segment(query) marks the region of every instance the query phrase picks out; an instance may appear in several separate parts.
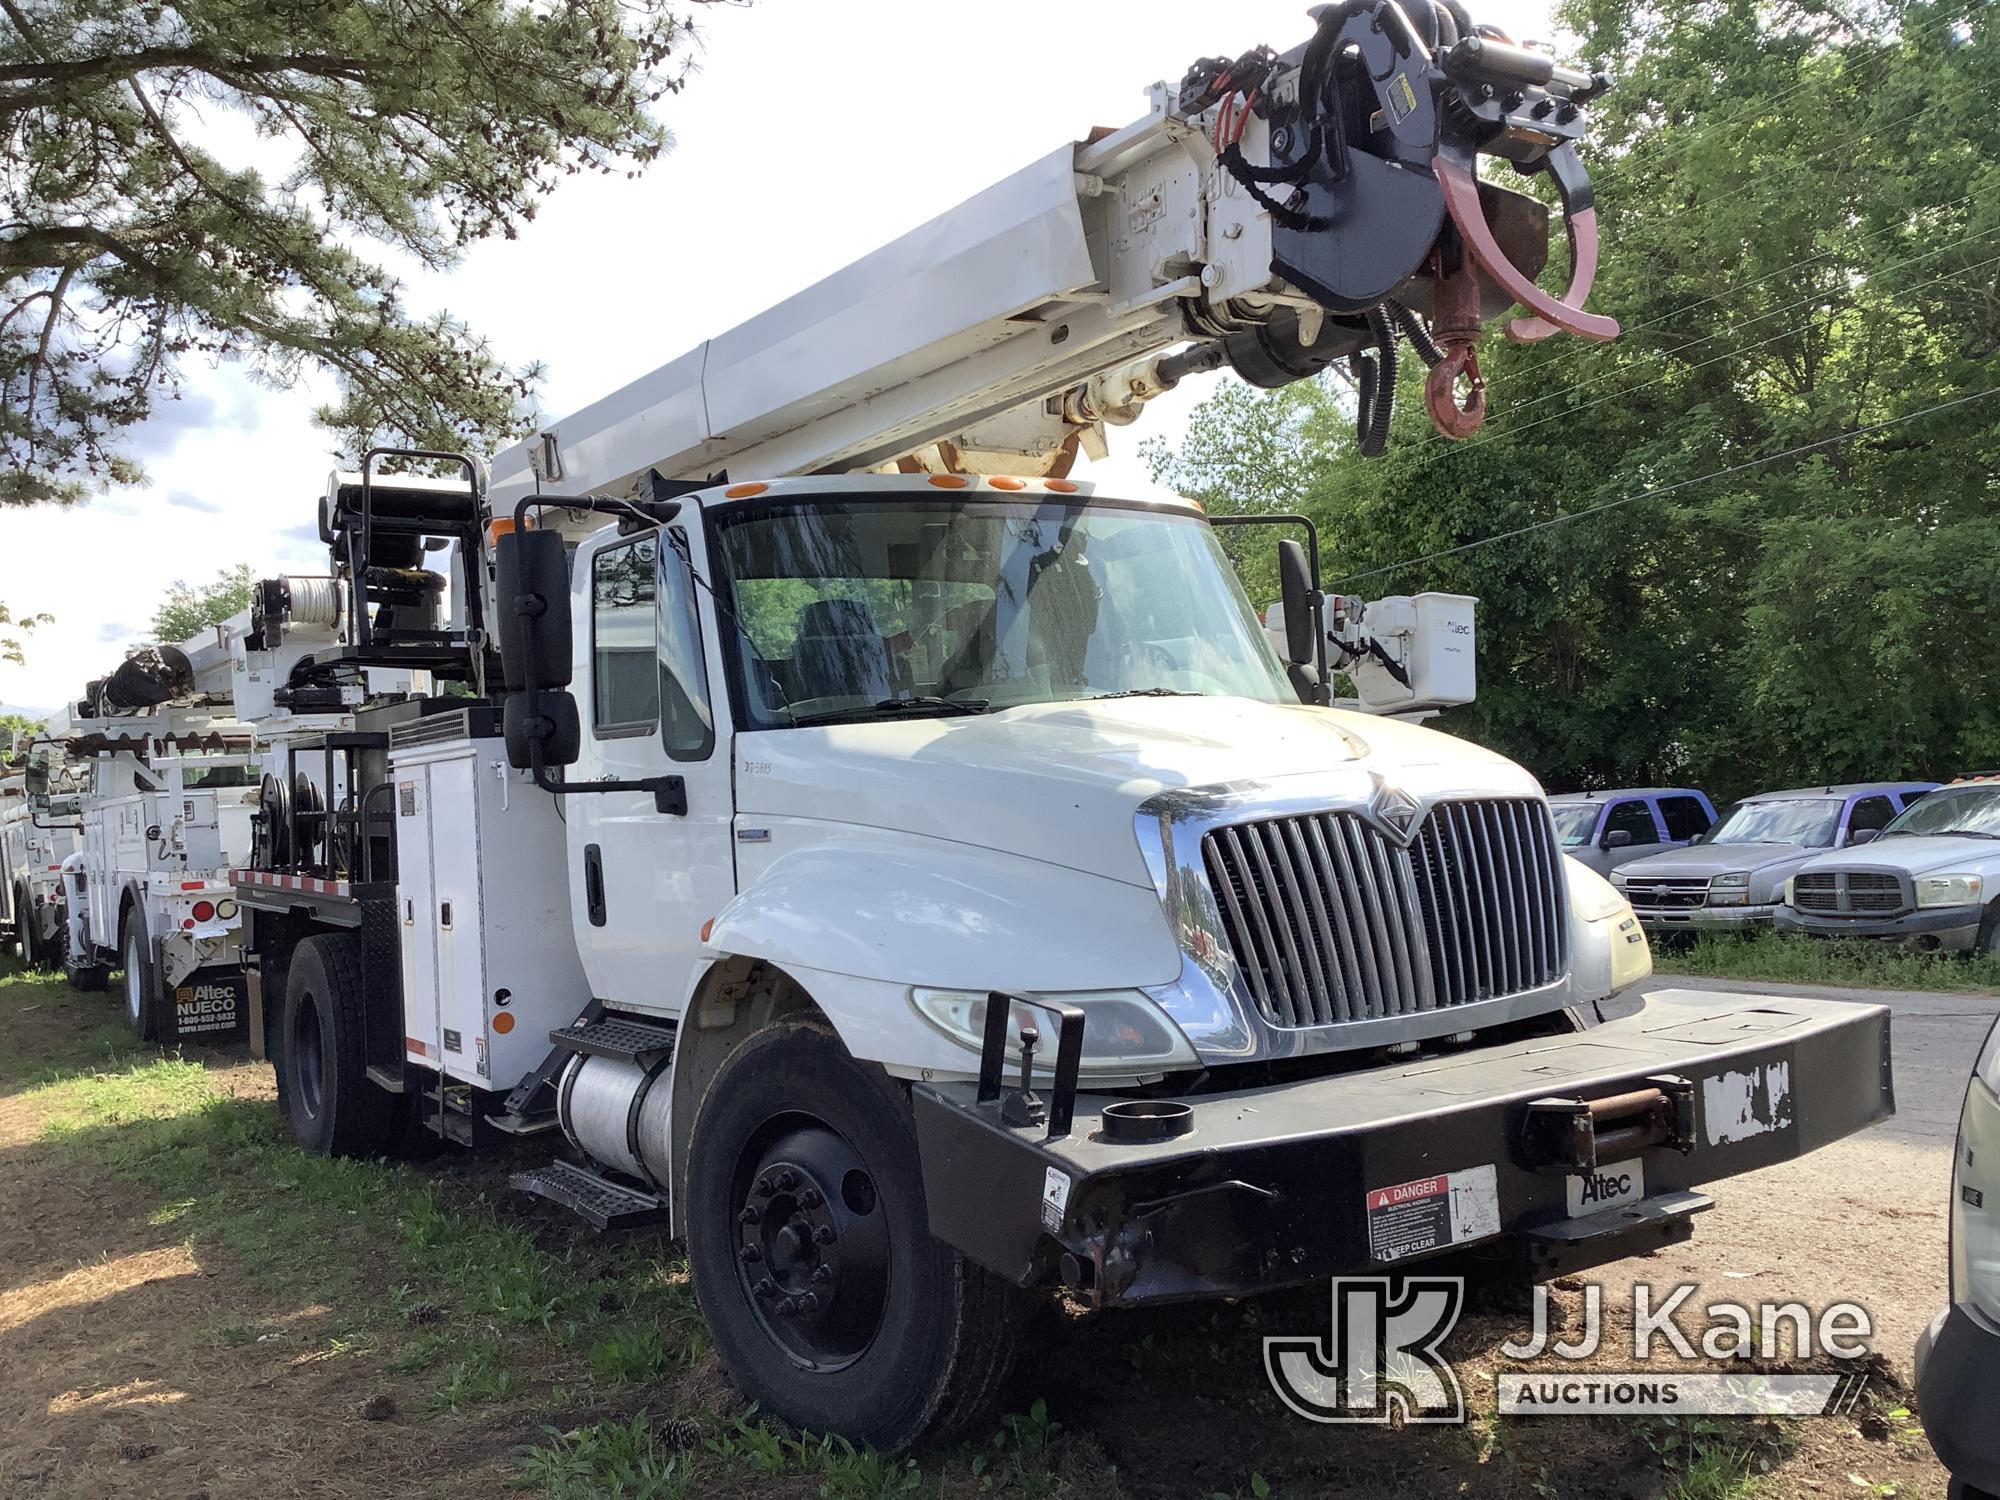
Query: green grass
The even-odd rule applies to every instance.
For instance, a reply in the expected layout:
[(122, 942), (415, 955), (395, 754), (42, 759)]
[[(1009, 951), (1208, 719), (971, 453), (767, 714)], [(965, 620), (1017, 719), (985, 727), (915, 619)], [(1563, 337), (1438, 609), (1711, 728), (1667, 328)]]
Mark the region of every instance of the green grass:
[(1704, 935), (1689, 943), (1653, 944), (1657, 973), (1875, 988), (1971, 992), (2000, 991), (2000, 958), (1917, 952), (1889, 944), (1821, 939), (1766, 931), (1749, 937)]

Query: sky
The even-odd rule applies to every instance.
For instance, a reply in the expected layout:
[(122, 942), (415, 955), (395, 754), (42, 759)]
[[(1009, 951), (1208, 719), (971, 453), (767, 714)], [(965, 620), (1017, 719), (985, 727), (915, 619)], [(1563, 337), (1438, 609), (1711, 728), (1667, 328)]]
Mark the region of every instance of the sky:
[[(488, 338), (509, 364), (544, 363), (543, 408), (554, 418), (589, 403), (820, 278), (1096, 125), (1122, 126), (1143, 113), (1148, 83), (1179, 79), (1197, 55), (1234, 55), (1262, 41), (1284, 51), (1309, 33), (1303, 0), (1236, 0), (1226, 7), (1181, 0), (1013, 0), (999, 8), (942, 0), (765, 0), (704, 8), (700, 72), (660, 108), (676, 146), (640, 178), (569, 178), (517, 240), (479, 244), (449, 273), (412, 279), (407, 301), (417, 311), (446, 307)], [(18, 615), (47, 612), (56, 618), (29, 636), (25, 666), (0, 665), (0, 702), (49, 710), (119, 663), (173, 580), (203, 581), (241, 561), (259, 577), (327, 569), (315, 513), (331, 464), (331, 437), (309, 421), (327, 386), (265, 390), (234, 365), (188, 367), (184, 392), (130, 436), (148, 484), (106, 492), (83, 506), (0, 512), (0, 598)], [(1112, 459), (1076, 476), (1125, 493), (1152, 487), (1136, 448), (1145, 436), (1176, 440), (1194, 406), (1222, 375), (1195, 379), (1151, 405), (1139, 425), (1111, 432)], [(1550, 0), (1471, 0), (1474, 14), (1524, 38), (1550, 33)]]

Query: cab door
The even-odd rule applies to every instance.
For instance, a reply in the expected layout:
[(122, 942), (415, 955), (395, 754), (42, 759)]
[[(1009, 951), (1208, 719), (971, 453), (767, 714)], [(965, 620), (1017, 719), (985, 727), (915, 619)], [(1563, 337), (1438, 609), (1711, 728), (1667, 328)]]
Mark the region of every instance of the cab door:
[(709, 686), (722, 681), (689, 562), (703, 555), (699, 513), (690, 505), (672, 525), (627, 536), (608, 530), (584, 541), (573, 558), (571, 593), (576, 646), (574, 681), (583, 728), (580, 756), (566, 777), (571, 783), (676, 776), (684, 781), (686, 813), (662, 811), (653, 792), (580, 793), (564, 797), (574, 930), (595, 997), (615, 1005), (655, 1012), (678, 1011), (699, 954), (702, 930), (735, 892), (729, 735)]

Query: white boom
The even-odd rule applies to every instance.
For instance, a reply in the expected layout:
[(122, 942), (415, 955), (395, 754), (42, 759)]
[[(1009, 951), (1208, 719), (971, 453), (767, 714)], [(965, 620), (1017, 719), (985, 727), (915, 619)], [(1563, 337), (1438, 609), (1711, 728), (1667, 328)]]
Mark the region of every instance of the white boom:
[[(620, 495), (650, 469), (669, 480), (767, 479), (885, 467), (1059, 476), (1080, 450), (1102, 453), (1103, 425), (1122, 423), (1188, 371), (1229, 366), (1257, 384), (1282, 385), (1370, 347), (1392, 372), (1394, 343), (1407, 332), (1434, 370), (1428, 399), (1438, 424), (1463, 437), (1483, 409), (1470, 349), (1480, 323), (1521, 299), (1543, 325), (1608, 338), (1617, 325), (1579, 310), (1595, 259), (1595, 228), (1571, 142), (1580, 129), (1579, 102), (1602, 85), (1483, 34), (1459, 37), (1450, 7), (1342, 6), (1321, 8), (1314, 40), (1279, 58), (1267, 50), (1197, 63), (1178, 89), (1153, 84), (1146, 113), (1124, 129), (1056, 150), (909, 233), (499, 455), (490, 493), (497, 514), (534, 492)], [(1537, 201), (1474, 180), (1470, 166), (1482, 150), (1556, 177), (1570, 212), (1578, 275), (1567, 302), (1556, 302), (1528, 281), (1546, 258), (1546, 212)], [(1357, 54), (1373, 69), (1374, 94), (1358, 97), (1329, 58)], [(1462, 375), (1473, 383), (1462, 407), (1454, 394)]]

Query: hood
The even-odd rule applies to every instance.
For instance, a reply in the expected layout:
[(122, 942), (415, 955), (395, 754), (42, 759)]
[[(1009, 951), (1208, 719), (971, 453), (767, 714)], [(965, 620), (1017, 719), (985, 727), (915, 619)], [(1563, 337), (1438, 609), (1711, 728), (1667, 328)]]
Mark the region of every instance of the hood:
[(1620, 865), (1617, 872), (1628, 881), (1655, 876), (1679, 878), (1708, 878), (1725, 873), (1750, 873), (1773, 866), (1802, 861), (1824, 851), (1796, 844), (1730, 844), (1709, 846), (1692, 846), (1643, 857)]
[(1975, 865), (2000, 861), (2000, 841), (1945, 834), (1879, 838), (1867, 844), (1823, 855), (1802, 867), (1804, 871), (1855, 869), (1892, 870), (1915, 874), (1964, 865)]
[(1539, 787), (1525, 771), (1491, 752), (1439, 732), (1339, 710), (1229, 698), (1187, 697), (1023, 705), (991, 714), (750, 732), (736, 736), (738, 806), (742, 817), (773, 816), (857, 824), (968, 843), (1151, 887), (1132, 824), (1139, 805), (1163, 791), (1314, 776), (1328, 783), (1328, 802), (1347, 794), (1365, 800), (1375, 774), (1421, 797), (1448, 790), (1539, 796)]

